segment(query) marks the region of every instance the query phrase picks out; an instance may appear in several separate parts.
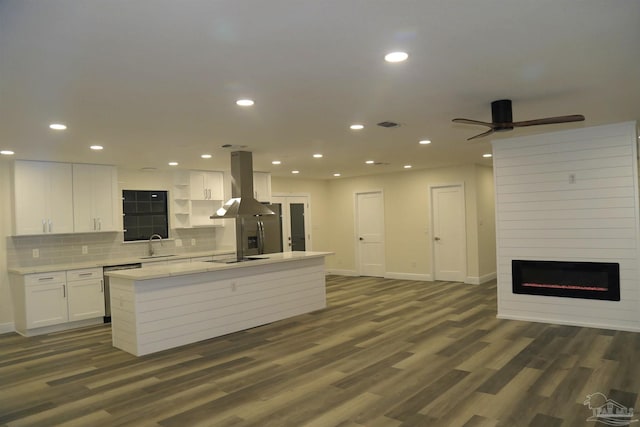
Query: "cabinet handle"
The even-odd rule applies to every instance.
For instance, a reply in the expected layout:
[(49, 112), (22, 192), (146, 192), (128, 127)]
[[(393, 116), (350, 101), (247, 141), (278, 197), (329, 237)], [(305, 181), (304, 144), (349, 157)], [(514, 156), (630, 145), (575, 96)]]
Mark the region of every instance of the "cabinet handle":
[(42, 278), (38, 278), (38, 281), (52, 280), (55, 278), (53, 277), (40, 277)]
[(101, 279), (101, 292), (104, 293), (104, 281), (105, 280)]
[(63, 298), (66, 298), (66, 285), (63, 284), (62, 286), (63, 288)]
[(101, 229), (101, 218), (97, 218), (98, 230), (99, 232)]
[(48, 224), (49, 232), (52, 232), (52, 222), (50, 219)]
[(95, 230), (97, 229), (96, 222), (96, 218), (93, 218), (93, 229)]
[(205, 200), (207, 197), (206, 189), (203, 189), (203, 196)]
[(46, 231), (46, 221), (44, 218), (42, 221), (42, 230), (44, 234)]
[(81, 276), (83, 277), (86, 276), (90, 276), (94, 273), (89, 272), (87, 273), (82, 273), (78, 275)]

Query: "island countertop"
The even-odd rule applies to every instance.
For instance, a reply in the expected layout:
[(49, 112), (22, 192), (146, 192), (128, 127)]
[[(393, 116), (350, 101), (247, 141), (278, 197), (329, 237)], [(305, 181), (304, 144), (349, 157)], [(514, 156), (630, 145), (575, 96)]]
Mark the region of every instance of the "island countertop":
[(148, 280), (169, 277), (200, 273), (234, 269), (238, 269), (298, 260), (324, 257), (335, 254), (332, 252), (292, 251), (293, 252), (272, 253), (268, 254), (251, 256), (248, 261), (230, 263), (205, 261), (155, 266), (145, 266), (139, 269), (120, 270), (104, 273), (111, 277), (137, 281)]

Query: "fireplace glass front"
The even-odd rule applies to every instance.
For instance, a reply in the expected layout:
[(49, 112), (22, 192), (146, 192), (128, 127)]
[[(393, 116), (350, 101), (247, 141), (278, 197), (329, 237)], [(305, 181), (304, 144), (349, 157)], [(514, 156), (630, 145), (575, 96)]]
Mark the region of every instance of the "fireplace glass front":
[(554, 296), (574, 298), (595, 299), (615, 301), (620, 301), (619, 263), (547, 261), (512, 260), (513, 293), (520, 294)]

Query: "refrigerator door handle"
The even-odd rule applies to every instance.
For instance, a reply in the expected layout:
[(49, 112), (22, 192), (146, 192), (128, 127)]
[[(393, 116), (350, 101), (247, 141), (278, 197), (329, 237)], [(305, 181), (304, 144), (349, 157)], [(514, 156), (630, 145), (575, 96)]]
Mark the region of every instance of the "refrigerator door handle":
[(258, 250), (259, 254), (263, 254), (264, 252), (264, 226), (263, 221), (259, 219), (257, 224), (258, 226)]

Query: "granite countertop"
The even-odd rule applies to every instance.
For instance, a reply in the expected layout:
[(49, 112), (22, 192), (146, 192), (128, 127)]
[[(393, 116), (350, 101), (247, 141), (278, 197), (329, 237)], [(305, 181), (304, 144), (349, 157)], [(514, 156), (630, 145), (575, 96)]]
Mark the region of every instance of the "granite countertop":
[(22, 267), (9, 268), (7, 272), (17, 274), (27, 274), (62, 271), (89, 268), (101, 268), (107, 266), (112, 266), (137, 263), (168, 261), (208, 256), (227, 255), (234, 255), (236, 251), (224, 250), (214, 250), (176, 254), (170, 256), (164, 255), (160, 255), (153, 257), (135, 256), (83, 262), (77, 262), (62, 264), (57, 264)]
[(105, 273), (110, 277), (121, 278), (131, 280), (145, 280), (190, 274), (233, 269), (237, 269), (284, 262), (307, 259), (324, 257), (335, 254), (332, 252), (321, 252), (299, 251), (295, 252), (274, 253), (262, 255), (250, 256), (251, 260), (237, 263), (232, 263), (200, 262), (176, 264), (153, 266), (149, 266), (138, 269), (121, 270)]

